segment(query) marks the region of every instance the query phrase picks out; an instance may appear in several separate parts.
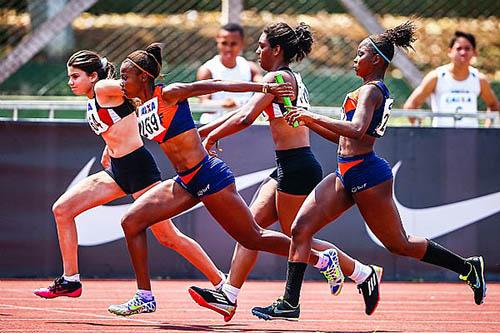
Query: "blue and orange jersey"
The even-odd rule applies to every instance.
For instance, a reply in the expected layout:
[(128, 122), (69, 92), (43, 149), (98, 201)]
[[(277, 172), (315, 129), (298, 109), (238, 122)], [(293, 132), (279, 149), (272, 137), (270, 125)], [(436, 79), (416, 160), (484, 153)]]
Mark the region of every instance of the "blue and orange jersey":
[[(393, 100), (390, 96), (389, 91), (383, 81), (372, 81), (365, 84), (373, 84), (381, 90), (384, 99), (382, 104), (374, 111), (372, 119), (366, 133), (371, 136), (380, 137), (384, 135), (386, 127), (392, 108)], [(351, 121), (357, 108), (360, 87), (354, 91), (347, 94), (342, 107), (342, 120)]]
[(127, 98), (121, 105), (113, 107), (101, 107), (98, 103), (95, 97), (88, 100), (87, 103), (87, 110), (86, 117), (89, 124), (92, 130), (98, 135), (100, 135), (105, 132), (114, 124), (118, 122), (125, 117), (134, 112), (135, 108)]
[(191, 114), (189, 104), (187, 100), (180, 101), (175, 105), (165, 105), (162, 96), (163, 85), (156, 85), (154, 91), (152, 98), (138, 107), (138, 116), (140, 132), (143, 137), (161, 143), (191, 129), (195, 128), (195, 124)]

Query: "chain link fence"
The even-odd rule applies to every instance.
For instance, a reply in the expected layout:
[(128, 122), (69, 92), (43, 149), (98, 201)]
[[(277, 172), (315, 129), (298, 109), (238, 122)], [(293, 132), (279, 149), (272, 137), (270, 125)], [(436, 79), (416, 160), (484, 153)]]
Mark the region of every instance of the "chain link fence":
[[(72, 24), (75, 45), (65, 53), (65, 58), (77, 49), (87, 48), (96, 50), (113, 62), (120, 63), (128, 53), (157, 41), (165, 43), (163, 71), (167, 81), (194, 81), (196, 69), (217, 52), (214, 38), (220, 26), (221, 0), (180, 0), (106, 1), (100, 0), (89, 11), (80, 15)], [(241, 21), (246, 33), (244, 56), (251, 60), (256, 60), (255, 50), (258, 38), (265, 25), (273, 22), (284, 21), (294, 26), (301, 22), (309, 23), (315, 35), (315, 43), (311, 55), (301, 63), (294, 65), (294, 69), (301, 72), (310, 91), (312, 104), (338, 107), (346, 93), (358, 86), (360, 82), (351, 69), (352, 63), (358, 43), (368, 34), (359, 22), (337, 0), (245, 0), (243, 4), (244, 9), (241, 15)], [(410, 18), (416, 19), (420, 28), (414, 52), (410, 52), (409, 56), (423, 73), (448, 62), (447, 54), (448, 42), (455, 30), (461, 30), (473, 33), (478, 41), (478, 56), (474, 65), (487, 74), (492, 81), (495, 92), (500, 95), (500, 2), (496, 0), (471, 1), (457, 0), (400, 0), (364, 0), (365, 4), (385, 28), (392, 27)], [(0, 94), (63, 95), (71, 95), (66, 85), (65, 59), (50, 59), (43, 51), (0, 86)], [(41, 20), (40, 16), (30, 16), (43, 1), (0, 0), (0, 58), (4, 56)], [(391, 65), (387, 78), (388, 85), (396, 99), (396, 107), (401, 107), (411, 90), (400, 71)]]

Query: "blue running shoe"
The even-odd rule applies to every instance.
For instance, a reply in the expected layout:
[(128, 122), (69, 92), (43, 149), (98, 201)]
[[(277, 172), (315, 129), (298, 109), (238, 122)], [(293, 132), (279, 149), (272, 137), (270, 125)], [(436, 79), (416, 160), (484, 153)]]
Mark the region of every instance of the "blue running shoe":
[(486, 296), (486, 283), (484, 275), (485, 266), (483, 256), (473, 257), (466, 259), (466, 261), (470, 266), (470, 270), (466, 277), (461, 275), (460, 274), (459, 278), (467, 283), (472, 289), (474, 293), (474, 300), (477, 305), (483, 304)]
[(286, 301), (281, 297), (274, 302), (270, 306), (264, 307), (254, 307), (252, 310), (252, 314), (257, 317), (264, 320), (277, 320), (298, 321), (300, 314), (300, 304), (294, 307)]
[(335, 296), (339, 295), (342, 289), (344, 281), (344, 276), (341, 270), (339, 262), (338, 255), (336, 249), (330, 249), (321, 253), (326, 256), (327, 256), (329, 261), (328, 265), (324, 268), (319, 271), (324, 275), (328, 282), (330, 288), (331, 294)]
[(128, 316), (141, 313), (151, 313), (156, 311), (156, 302), (154, 297), (150, 300), (145, 300), (140, 297), (138, 293), (136, 293), (133, 298), (126, 302), (122, 304), (112, 305), (109, 306), (108, 311), (116, 315), (124, 316)]

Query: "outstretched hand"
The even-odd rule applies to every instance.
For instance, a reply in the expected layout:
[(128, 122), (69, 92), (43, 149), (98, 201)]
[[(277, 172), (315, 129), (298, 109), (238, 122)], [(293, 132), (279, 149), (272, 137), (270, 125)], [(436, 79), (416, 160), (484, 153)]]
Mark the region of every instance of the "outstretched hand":
[(298, 122), (300, 126), (306, 126), (314, 121), (314, 117), (313, 119), (314, 114), (302, 108), (294, 106), (290, 106), (292, 107), (285, 107), (288, 111), (285, 116), (285, 119), (290, 126), (294, 126), (292, 125), (296, 122)]
[(294, 91), (293, 87), (291, 83), (287, 82), (287, 83), (280, 84), (276, 83), (269, 83), (268, 86), (268, 93), (275, 95), (277, 97), (293, 97), (294, 95)]

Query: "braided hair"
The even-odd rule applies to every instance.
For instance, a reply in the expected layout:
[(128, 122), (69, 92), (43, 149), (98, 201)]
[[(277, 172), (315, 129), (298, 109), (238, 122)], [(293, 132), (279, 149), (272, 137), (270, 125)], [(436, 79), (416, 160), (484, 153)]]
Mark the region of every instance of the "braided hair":
[(294, 29), (284, 22), (280, 22), (267, 26), (264, 30), (266, 37), (269, 42), (271, 47), (274, 47), (280, 45), (284, 52), (284, 61), (289, 63), (294, 61), (299, 62), (305, 58), (311, 51), (313, 42), (313, 35), (308, 25), (302, 22)]
[(149, 76), (150, 80), (154, 81), (160, 74), (162, 66), (162, 43), (154, 43), (147, 46), (145, 50), (138, 50), (133, 52), (127, 56), (125, 61), (131, 62), (139, 71), (143, 72)]
[(406, 50), (410, 48), (414, 50), (411, 44), (416, 40), (415, 34), (416, 28), (415, 24), (410, 20), (394, 28), (387, 30), (380, 34), (372, 35), (368, 37), (372, 43), (377, 47), (372, 46), (373, 52), (381, 55), (387, 62), (393, 59), (394, 53), (394, 46), (402, 48)]
[(105, 58), (100, 56), (99, 54), (93, 51), (87, 50), (81, 50), (71, 55), (67, 62), (67, 66), (71, 66), (79, 69), (85, 72), (89, 75), (96, 71), (99, 80), (104, 79), (109, 79), (114, 77), (116, 73), (116, 69), (114, 65)]

